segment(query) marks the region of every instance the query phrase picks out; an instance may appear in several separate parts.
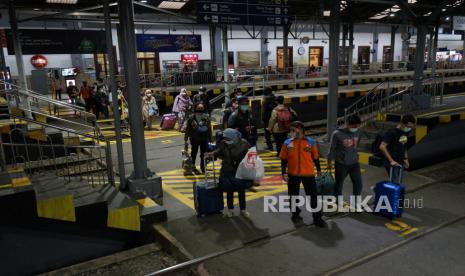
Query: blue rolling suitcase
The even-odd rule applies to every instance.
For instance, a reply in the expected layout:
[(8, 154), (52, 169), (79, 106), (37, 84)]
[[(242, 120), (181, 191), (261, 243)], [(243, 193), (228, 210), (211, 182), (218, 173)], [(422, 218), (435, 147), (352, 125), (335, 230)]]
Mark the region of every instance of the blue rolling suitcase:
[(397, 182), (393, 182), (392, 175), (393, 168), (391, 168), (390, 173), (390, 181), (384, 181), (377, 183), (374, 189), (375, 195), (375, 209), (377, 205), (382, 196), (385, 196), (389, 202), (392, 210), (392, 212), (384, 208), (379, 210), (378, 214), (388, 218), (401, 217), (403, 210), (403, 202), (405, 194), (405, 186), (402, 184), (397, 184), (402, 182), (402, 174), (403, 170), (402, 168), (399, 174), (399, 178)]
[[(198, 216), (202, 216), (214, 214), (219, 214), (223, 212), (224, 206), (223, 196), (222, 192), (218, 186), (216, 179), (214, 160), (213, 162), (213, 178), (209, 179), (210, 173), (206, 170), (204, 182), (195, 183), (193, 192), (194, 196), (195, 209)], [(207, 168), (207, 158), (205, 158), (205, 168)]]

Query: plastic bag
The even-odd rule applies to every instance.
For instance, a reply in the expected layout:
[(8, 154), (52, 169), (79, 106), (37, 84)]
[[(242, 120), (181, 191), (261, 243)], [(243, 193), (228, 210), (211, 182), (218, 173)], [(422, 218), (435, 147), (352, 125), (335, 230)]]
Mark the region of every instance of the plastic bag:
[(236, 172), (236, 178), (246, 180), (251, 180), (255, 181), (264, 178), (264, 164), (260, 157), (257, 154), (256, 147), (251, 147), (244, 158), (240, 163)]

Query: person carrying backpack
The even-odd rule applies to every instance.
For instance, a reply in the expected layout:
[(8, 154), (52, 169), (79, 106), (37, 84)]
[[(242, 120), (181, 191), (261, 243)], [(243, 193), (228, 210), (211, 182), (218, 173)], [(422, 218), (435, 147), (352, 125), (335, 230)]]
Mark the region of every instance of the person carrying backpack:
[(261, 112), (263, 113), (261, 114), (264, 130), (265, 136), (265, 140), (268, 148), (271, 152), (273, 150), (273, 146), (271, 136), (271, 132), (268, 128), (268, 126), (271, 116), (271, 114), (273, 110), (276, 106), (276, 98), (270, 88), (266, 88), (265, 91), (262, 101)]
[(408, 158), (407, 151), (407, 147), (408, 137), (411, 130), (415, 127), (416, 121), (415, 117), (411, 114), (407, 114), (402, 117), (400, 122), (396, 128), (390, 130), (385, 133), (381, 142), (379, 146), (379, 149), (382, 154), (384, 158), (384, 166), (388, 174), (389, 174), (392, 167), (393, 173), (392, 178), (393, 180), (401, 182), (400, 175), (402, 168), (408, 169), (410, 165)]
[(297, 115), (295, 111), (288, 107), (284, 106), (284, 98), (285, 97), (281, 96), (276, 97), (276, 102), (277, 106), (272, 110), (271, 117), (268, 124), (268, 128), (273, 135), (276, 146), (278, 157), (281, 150), (282, 146), (288, 137), (290, 131), (290, 127), (292, 122), (297, 120)]
[(191, 146), (191, 151), (192, 165), (195, 169), (195, 164), (199, 147), (200, 149), (200, 163), (201, 171), (205, 174), (204, 159), (205, 154), (208, 148), (208, 144), (212, 137), (211, 126), (211, 122), (208, 113), (206, 113), (203, 104), (197, 104), (194, 110), (194, 114), (190, 115), (186, 123), (186, 130), (184, 138), (185, 144), (185, 148), (187, 149), (189, 139)]

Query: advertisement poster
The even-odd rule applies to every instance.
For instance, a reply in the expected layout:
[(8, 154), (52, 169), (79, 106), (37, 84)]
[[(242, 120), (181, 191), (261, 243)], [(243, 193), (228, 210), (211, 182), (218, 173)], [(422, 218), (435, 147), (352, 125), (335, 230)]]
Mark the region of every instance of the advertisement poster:
[[(24, 54), (84, 54), (103, 53), (106, 51), (105, 32), (101, 31), (66, 30), (48, 30), (26, 29), (20, 29), (19, 31), (20, 41), (23, 53)], [(14, 50), (12, 38), (10, 30), (6, 30), (7, 47), (9, 56), (14, 54)]]
[(260, 52), (258, 51), (241, 51), (239, 52), (238, 53), (238, 57), (239, 67), (249, 67), (247, 68), (255, 67), (259, 67), (260, 65)]
[(202, 52), (201, 35), (176, 35), (154, 34), (137, 34), (137, 51), (140, 52)]

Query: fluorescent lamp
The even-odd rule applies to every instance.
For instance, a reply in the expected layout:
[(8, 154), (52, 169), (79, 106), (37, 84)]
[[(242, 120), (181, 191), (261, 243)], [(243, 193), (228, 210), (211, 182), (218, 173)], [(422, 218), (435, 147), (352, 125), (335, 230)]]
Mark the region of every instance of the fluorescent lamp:
[(163, 1), (159, 4), (158, 8), (169, 9), (180, 9), (185, 5), (187, 1)]
[(323, 16), (325, 17), (329, 17), (331, 12), (329, 11), (331, 10), (327, 10), (323, 12)]
[(46, 3), (53, 4), (77, 4), (78, 0), (46, 0)]
[(147, 3), (149, 1), (145, 0), (141, 0), (140, 2), (143, 3)]

